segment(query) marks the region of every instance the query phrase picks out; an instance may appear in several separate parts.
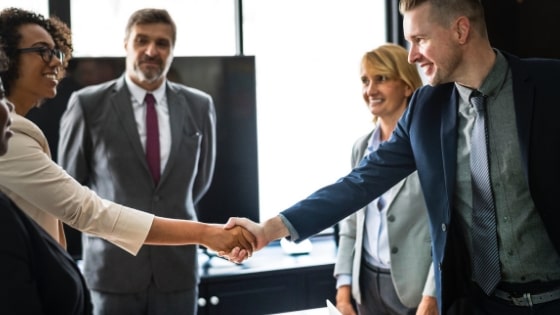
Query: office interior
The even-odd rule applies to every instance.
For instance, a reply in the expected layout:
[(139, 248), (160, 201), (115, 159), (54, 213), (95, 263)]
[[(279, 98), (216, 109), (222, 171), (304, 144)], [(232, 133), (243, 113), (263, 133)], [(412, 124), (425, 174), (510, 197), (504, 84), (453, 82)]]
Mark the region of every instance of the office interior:
[[(282, 194), (285, 187), (265, 188), (263, 177), (273, 177), (277, 175), (260, 169), (275, 156), (260, 152), (259, 147), (275, 143), (283, 153), (275, 158), (282, 161), (281, 172), (297, 164), (310, 165), (313, 160), (304, 154), (292, 154), (301, 147), (290, 148), (290, 137), (310, 137), (314, 140), (322, 135), (307, 136), (301, 132), (277, 131), (285, 133), (286, 143), (276, 140), (266, 141), (266, 132), (260, 133), (259, 114), (268, 109), (269, 103), (261, 102), (265, 97), (260, 95), (258, 69), (260, 55), (254, 50), (248, 49), (247, 18), (247, 8), (252, 8), (251, 19), (258, 19), (258, 9), (267, 10), (261, 6), (291, 6), (283, 12), (282, 23), (290, 24), (289, 11), (298, 14), (307, 1), (317, 8), (305, 14), (311, 28), (321, 12), (321, 5), (335, 7), (355, 6), (354, 11), (339, 10), (341, 15), (359, 10), (359, 5), (339, 0), (329, 4), (311, 0), (285, 1), (271, 1), (268, 5), (248, 0), (224, 0), (213, 3), (224, 3), (231, 21), (229, 31), (234, 34), (228, 49), (222, 49), (217, 52), (196, 52), (192, 55), (176, 55), (170, 79), (197, 87), (208, 92), (215, 98), (218, 117), (218, 157), (216, 163), (216, 176), (208, 194), (199, 206), (199, 220), (207, 222), (225, 222), (230, 216), (243, 216), (257, 221), (264, 219), (310, 193), (312, 189), (335, 180), (349, 168), (351, 143), (369, 128), (362, 116), (360, 129), (349, 132), (344, 142), (332, 144), (330, 149), (321, 144), (321, 150), (343, 151), (341, 161), (325, 161), (341, 165), (329, 177), (317, 179), (298, 178), (286, 180), (310, 182), (306, 186), (283, 203), (273, 200), (263, 205), (263, 191), (273, 190), (272, 194)], [(334, 302), (335, 281), (332, 276), (337, 244), (337, 225), (312, 238), (305, 248), (289, 252), (276, 241), (243, 264), (235, 265), (201, 249), (200, 264), (202, 278), (199, 290), (199, 314), (231, 314), (231, 310), (244, 309), (243, 314), (271, 314), (300, 311), (324, 307), (326, 298)], [(552, 0), (481, 0), (485, 8), (489, 34), (493, 46), (523, 57), (539, 57), (560, 58), (560, 41), (553, 39), (554, 30), (560, 29), (560, 2)], [(71, 92), (83, 86), (111, 79), (121, 75), (124, 68), (122, 55), (76, 54), (68, 69), (68, 80), (61, 83), (57, 97), (46, 102), (41, 108), (31, 111), (28, 117), (39, 125), (49, 140), (51, 151), (56, 158), (58, 135), (58, 121)], [(348, 72), (357, 92), (359, 87), (357, 65), (362, 53), (384, 42), (393, 42), (407, 47), (402, 32), (402, 20), (398, 12), (398, 0), (370, 0), (379, 9), (371, 14), (377, 23), (370, 31), (378, 33), (371, 43), (365, 43), (362, 50), (344, 56), (355, 56), (355, 68)], [(72, 5), (82, 0), (44, 0), (41, 5), (48, 8), (48, 14), (57, 16), (71, 26), (74, 19)], [(81, 256), (81, 234), (68, 227), (69, 251), (78, 261)], [(328, 73), (328, 66), (313, 68), (315, 72), (303, 74), (309, 81), (324, 80), (333, 73)], [(316, 53), (307, 55), (303, 63), (311, 66), (315, 62), (338, 63), (338, 58), (313, 60), (310, 55), (320, 56), (328, 47), (314, 47)], [(351, 106), (360, 109), (359, 91), (340, 106), (343, 110)], [(289, 94), (295, 83), (286, 79), (275, 93)], [(297, 53), (298, 43), (294, 41), (294, 47), (281, 47), (286, 55)], [(141, 5), (161, 7), (166, 1), (143, 1)], [(291, 66), (290, 73), (296, 78), (306, 69)], [(298, 107), (311, 106), (310, 102), (291, 100)], [(355, 116), (344, 116), (353, 125), (351, 118), (367, 114), (357, 109)], [(282, 67), (290, 67), (281, 57), (275, 60)], [(272, 213), (263, 213), (262, 208), (273, 208)], [(311, 30), (308, 34), (320, 36), (318, 30)], [(246, 301), (253, 301), (252, 309), (247, 309)], [(308, 47), (313, 47), (314, 38), (310, 37)], [(332, 17), (332, 24), (344, 23)], [(284, 128), (289, 129), (290, 121), (284, 121)], [(302, 124), (314, 125), (314, 121), (307, 121)], [(291, 115), (298, 122), (297, 113)], [(342, 34), (350, 37), (356, 34)], [(178, 42), (185, 41), (179, 36)]]

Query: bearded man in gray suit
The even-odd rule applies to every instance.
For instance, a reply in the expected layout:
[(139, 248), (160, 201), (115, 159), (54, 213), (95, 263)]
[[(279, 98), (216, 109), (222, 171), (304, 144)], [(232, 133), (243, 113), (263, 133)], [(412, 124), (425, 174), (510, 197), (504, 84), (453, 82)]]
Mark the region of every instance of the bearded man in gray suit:
[[(102, 197), (125, 205), (170, 218), (196, 220), (195, 206), (209, 188), (214, 169), (216, 149), (215, 138), (215, 111), (212, 98), (202, 91), (167, 81), (166, 76), (172, 62), (176, 36), (176, 26), (167, 11), (156, 9), (144, 9), (134, 12), (127, 23), (124, 46), (126, 50), (126, 71), (119, 79), (89, 87), (73, 93), (61, 121), (58, 162), (72, 176), (95, 191)], [(198, 280), (197, 246), (165, 247), (143, 247), (135, 257), (100, 238), (85, 235), (84, 244), (84, 271), (87, 283), (91, 289), (95, 314), (197, 314)], [(156, 139), (154, 161), (148, 157)], [(155, 105), (155, 113), (148, 114), (150, 105)], [(151, 94), (155, 103), (144, 97)], [(155, 137), (150, 136), (154, 129), (157, 133)]]

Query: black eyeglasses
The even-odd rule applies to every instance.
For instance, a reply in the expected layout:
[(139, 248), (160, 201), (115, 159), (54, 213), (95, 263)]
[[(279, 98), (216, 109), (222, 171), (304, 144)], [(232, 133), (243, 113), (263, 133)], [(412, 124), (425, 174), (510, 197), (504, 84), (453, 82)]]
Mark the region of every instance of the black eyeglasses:
[(51, 49), (47, 47), (41, 46), (43, 47), (33, 47), (27, 48), (17, 49), (18, 52), (23, 53), (36, 52), (40, 54), (42, 58), (45, 63), (50, 63), (52, 60), (53, 56), (57, 57), (60, 61), (62, 63), (64, 62), (65, 54), (60, 50), (55, 48)]

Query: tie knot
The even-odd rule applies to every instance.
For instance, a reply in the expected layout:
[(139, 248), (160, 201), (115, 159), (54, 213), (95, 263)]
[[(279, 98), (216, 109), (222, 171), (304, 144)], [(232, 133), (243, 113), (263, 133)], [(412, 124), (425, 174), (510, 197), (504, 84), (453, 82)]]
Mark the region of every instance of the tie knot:
[(484, 95), (480, 92), (476, 90), (471, 93), (471, 94), (469, 98), (470, 103), (474, 106), (477, 112), (479, 112), (484, 111), (486, 96)]
[(147, 105), (154, 105), (155, 103), (155, 99), (152, 93), (146, 93), (145, 97), (145, 101)]
[(377, 204), (379, 212), (380, 211), (382, 211), (385, 207), (386, 202), (385, 201), (383, 197), (384, 196), (380, 196), (378, 199)]

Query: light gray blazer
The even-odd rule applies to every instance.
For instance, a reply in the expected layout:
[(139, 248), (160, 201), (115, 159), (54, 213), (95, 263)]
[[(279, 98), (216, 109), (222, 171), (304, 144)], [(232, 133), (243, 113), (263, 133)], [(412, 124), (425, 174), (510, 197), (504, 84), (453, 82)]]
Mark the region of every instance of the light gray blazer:
[[(436, 292), (431, 253), (431, 241), (429, 231), (427, 212), (417, 173), (415, 172), (391, 188), (394, 199), (389, 203), (387, 213), (388, 229), (391, 257), (391, 276), (400, 301), (409, 308), (417, 307), (423, 295), (435, 296)], [(365, 216), (365, 207), (346, 218), (340, 222), (340, 240), (334, 274), (352, 274), (352, 294), (356, 302), (361, 304), (362, 298), (359, 287), (359, 279), (362, 256)], [(357, 166), (364, 154), (373, 131), (355, 141), (352, 154), (352, 165)]]
[[(79, 90), (71, 96), (66, 110), (61, 120), (58, 162), (64, 169), (81, 183), (88, 186), (102, 197), (124, 205), (165, 217), (182, 219), (197, 220), (195, 206), (209, 187), (214, 169), (216, 151), (215, 130), (216, 116), (212, 98), (204, 92), (168, 81), (166, 88), (172, 143), (168, 160), (157, 187), (151, 177), (139, 136), (130, 99), (130, 94), (123, 76), (118, 79)], [(188, 290), (198, 285), (197, 246), (144, 246), (135, 257), (101, 238), (86, 236), (83, 244), (84, 272), (88, 285), (91, 289), (125, 293), (137, 292), (148, 285), (152, 276), (159, 289), (165, 291)]]

